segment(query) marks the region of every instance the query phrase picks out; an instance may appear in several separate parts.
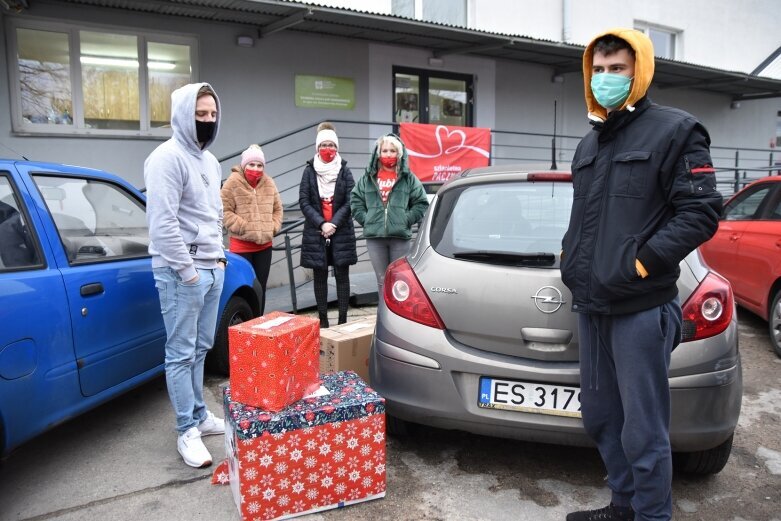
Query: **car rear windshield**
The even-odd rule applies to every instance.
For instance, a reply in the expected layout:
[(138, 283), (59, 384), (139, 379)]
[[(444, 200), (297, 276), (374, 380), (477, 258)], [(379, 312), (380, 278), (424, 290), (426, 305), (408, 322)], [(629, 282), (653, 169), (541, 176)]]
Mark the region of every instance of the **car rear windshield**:
[(433, 215), (430, 235), (431, 245), (437, 253), (451, 258), (477, 262), (549, 268), (558, 266), (562, 238), (567, 228), (572, 204), (573, 190), (570, 182), (502, 182), (488, 184), (470, 185), (441, 192)]

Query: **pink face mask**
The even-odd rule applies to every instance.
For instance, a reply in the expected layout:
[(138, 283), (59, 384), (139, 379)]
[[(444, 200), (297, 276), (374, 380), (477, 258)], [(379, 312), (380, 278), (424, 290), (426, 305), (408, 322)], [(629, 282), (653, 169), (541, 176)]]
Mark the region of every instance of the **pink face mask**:
[(321, 148), (318, 153), (321, 159), (324, 163), (330, 163), (335, 157), (338, 151), (334, 148)]

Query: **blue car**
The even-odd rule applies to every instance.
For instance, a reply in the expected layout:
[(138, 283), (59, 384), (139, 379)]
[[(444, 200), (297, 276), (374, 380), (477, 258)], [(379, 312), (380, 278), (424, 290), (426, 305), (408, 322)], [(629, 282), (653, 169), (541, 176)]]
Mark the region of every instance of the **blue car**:
[[(5, 455), (29, 439), (164, 373), (165, 331), (152, 272), (143, 193), (120, 178), (102, 171), (63, 165), (0, 159), (0, 455)], [(248, 261), (230, 253), (221, 301), (217, 337), (206, 364), (214, 370), (227, 374), (227, 327), (258, 315), (261, 290)]]

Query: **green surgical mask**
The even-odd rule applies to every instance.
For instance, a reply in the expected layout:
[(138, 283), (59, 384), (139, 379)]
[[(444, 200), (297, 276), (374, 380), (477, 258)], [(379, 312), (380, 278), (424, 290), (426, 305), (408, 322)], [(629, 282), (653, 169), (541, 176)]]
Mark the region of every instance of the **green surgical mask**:
[(610, 73), (600, 73), (592, 76), (591, 83), (591, 90), (597, 102), (606, 109), (611, 110), (623, 104), (629, 95), (632, 78), (623, 75)]

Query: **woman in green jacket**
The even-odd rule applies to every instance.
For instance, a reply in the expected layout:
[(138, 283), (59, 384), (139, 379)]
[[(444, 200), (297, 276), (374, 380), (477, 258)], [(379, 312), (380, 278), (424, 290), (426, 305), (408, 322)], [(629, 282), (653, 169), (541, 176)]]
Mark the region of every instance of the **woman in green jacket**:
[(428, 206), (428, 200), (421, 182), (409, 169), (407, 152), (401, 140), (395, 134), (387, 134), (377, 140), (369, 163), (364, 174), (353, 189), (351, 197), (351, 208), (354, 219), (364, 227), (364, 234), (371, 262), (377, 278), (378, 290), (381, 299), (384, 278), (386, 269), (390, 263), (408, 253), (412, 236), (411, 227), (422, 219)]

